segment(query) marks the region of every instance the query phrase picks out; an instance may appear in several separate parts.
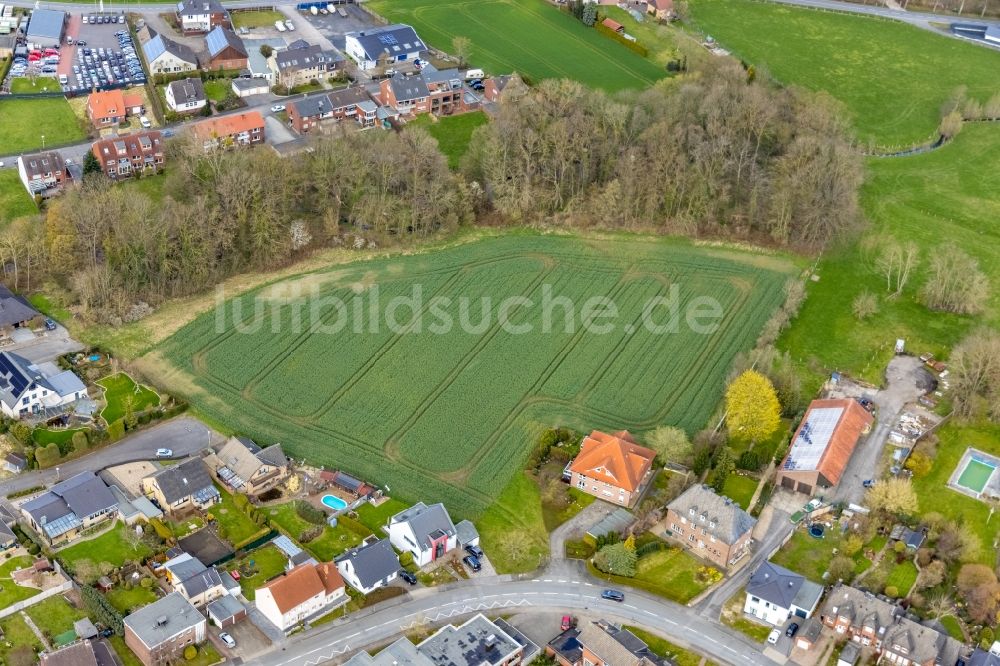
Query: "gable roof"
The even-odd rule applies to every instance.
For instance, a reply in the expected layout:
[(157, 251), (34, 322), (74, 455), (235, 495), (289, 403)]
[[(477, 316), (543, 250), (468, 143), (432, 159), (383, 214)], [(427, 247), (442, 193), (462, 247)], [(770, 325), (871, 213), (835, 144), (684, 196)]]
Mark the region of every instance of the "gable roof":
[(214, 486), (208, 468), (200, 458), (190, 458), (178, 464), (167, 467), (151, 476), (153, 478), (167, 502), (171, 504), (204, 491), (209, 495), (213, 494), (218, 495), (218, 491)]
[(624, 31), (624, 26), (620, 23), (610, 18), (606, 18), (601, 22), (604, 26), (614, 31)]
[(90, 640), (82, 640), (55, 651), (43, 653), (39, 656), (40, 664), (44, 666), (98, 666), (98, 661)]
[(343, 579), (333, 563), (310, 564), (306, 563), (294, 568), (258, 589), (258, 597), (260, 590), (269, 590), (279, 610), (283, 614), (295, 608), (315, 596), (322, 593), (329, 594), (344, 587)]
[(234, 31), (219, 25), (206, 35), (205, 40), (208, 53), (210, 58), (215, 58), (228, 48), (233, 48), (241, 57), (247, 57), (247, 52), (243, 43)]
[(822, 587), (787, 569), (767, 561), (760, 565), (752, 575), (746, 587), (746, 593), (760, 598), (784, 609), (790, 609), (794, 606), (810, 610), (814, 607), (823, 591)]
[(411, 26), (403, 24), (392, 24), (386, 26), (355, 32), (349, 32), (344, 36), (354, 38), (363, 49), (368, 60), (375, 61), (383, 54), (394, 57), (399, 55), (426, 50), (425, 46)]
[(177, 11), (179, 14), (192, 15), (201, 15), (213, 13), (222, 13), (226, 11), (219, 0), (180, 0), (177, 4)]
[(168, 86), (176, 104), (183, 104), (202, 101), (206, 100), (203, 83), (200, 78), (187, 78), (180, 80), (172, 81)]
[(413, 533), (418, 544), (426, 548), (430, 547), (432, 542), (444, 535), (451, 536), (456, 534), (456, 530), (445, 507), (440, 503), (428, 506), (420, 502), (390, 518), (390, 524), (407, 523)]
[(31, 306), (24, 297), (15, 294), (4, 285), (0, 284), (0, 326), (8, 326), (29, 320), (41, 314)]
[(246, 611), (246, 607), (236, 597), (226, 594), (211, 602), (206, 606), (206, 610), (212, 618), (218, 621), (222, 621), (236, 616)]
[(124, 625), (131, 630), (142, 643), (149, 648), (153, 648), (182, 632), (206, 622), (204, 618), (193, 605), (178, 592), (174, 592), (141, 608), (124, 618)]
[(225, 137), (251, 131), (254, 127), (264, 129), (264, 119), (257, 110), (236, 114), (229, 114), (199, 122), (193, 125), (192, 129), (196, 135), (203, 140), (207, 140), (218, 137)]
[(727, 544), (731, 544), (753, 528), (757, 521), (731, 499), (717, 495), (708, 485), (694, 485), (668, 504), (668, 508), (681, 516), (693, 521), (698, 521), (698, 525)]
[(405, 76), (401, 73), (397, 73), (389, 80), (389, 84), (398, 103), (425, 98), (429, 96), (430, 92), (426, 83), (421, 76)]
[(337, 563), (348, 561), (352, 564), (355, 574), (363, 588), (369, 588), (380, 581), (384, 580), (401, 569), (399, 560), (389, 541), (384, 539), (370, 543), (360, 548), (350, 550), (336, 559)]
[(673, 0), (646, 0), (647, 5), (653, 6), (656, 10), (661, 11), (668, 11), (672, 10), (673, 6)]
[(638, 445), (626, 430), (611, 435), (595, 430), (583, 440), (579, 454), (571, 465), (570, 470), (579, 474), (631, 492), (638, 490), (656, 455), (651, 449)]
[(874, 594), (857, 589), (847, 585), (838, 584), (829, 593), (822, 610), (822, 616), (831, 618), (844, 617), (855, 627), (866, 626), (876, 629), (880, 637), (884, 634), (884, 629), (893, 623), (895, 616), (904, 612), (898, 606), (878, 598)]
[(883, 652), (887, 649), (897, 654), (902, 654), (913, 663), (919, 664), (931, 662), (938, 664), (955, 664), (963, 649), (961, 643), (933, 628), (922, 625), (904, 616), (899, 616), (893, 626), (889, 627), (882, 641)]
[(22, 395), (34, 385), (50, 390), (55, 390), (46, 379), (39, 366), (24, 357), (12, 352), (0, 352), (0, 398), (12, 408), (20, 399)]
[[(213, 566), (184, 580), (179, 583), (175, 584), (175, 588), (180, 588), (189, 599), (217, 587), (227, 587), (220, 572)], [(227, 573), (226, 578), (231, 578)]]
[(183, 44), (174, 41), (150, 29), (150, 39), (143, 44), (143, 50), (146, 56), (147, 62), (151, 62), (165, 54), (169, 54), (182, 61), (195, 65), (197, 64), (197, 58), (193, 49)]
[(53, 486), (46, 492), (22, 505), (22, 510), (31, 515), (34, 521), (43, 528), (50, 537), (54, 538), (82, 524), (83, 519), (100, 511), (114, 508), (118, 503), (105, 483), (91, 471), (85, 471)]
[(96, 119), (122, 116), (126, 116), (126, 107), (124, 95), (121, 89), (112, 89), (114, 90), (99, 91), (93, 92), (89, 95), (87, 103), (88, 111), (92, 119)]
[(811, 472), (818, 471), (831, 486), (838, 482), (860, 437), (871, 425), (873, 418), (855, 399), (844, 399), (813, 400), (792, 439), (792, 445), (779, 469), (779, 475), (802, 471)]
[(230, 437), (218, 453), (218, 457), (226, 467), (237, 475), (244, 482), (252, 478), (263, 464), (256, 454), (249, 449), (241, 440), (235, 437)]
[[(977, 647), (968, 661), (968, 666), (1000, 666), (1000, 652), (994, 653), (991, 651), (987, 651)], [(994, 648), (997, 646), (994, 643)]]
[(319, 45), (306, 45), (294, 48), (290, 47), (285, 50), (275, 53), (275, 64), (279, 72), (284, 74), (331, 64), (342, 61), (343, 57), (333, 50), (328, 50)]

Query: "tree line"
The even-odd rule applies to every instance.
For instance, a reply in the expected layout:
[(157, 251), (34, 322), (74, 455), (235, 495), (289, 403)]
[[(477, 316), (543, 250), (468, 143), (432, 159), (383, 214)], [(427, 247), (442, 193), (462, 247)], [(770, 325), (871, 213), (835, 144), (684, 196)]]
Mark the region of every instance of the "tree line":
[(567, 227), (595, 227), (721, 238), (816, 250), (859, 229), (858, 191), (863, 168), (837, 109), (828, 99), (781, 88), (728, 60), (709, 63), (702, 71), (640, 91), (607, 94), (567, 81), (546, 81), (535, 87), (511, 85), (493, 121), (477, 130), (459, 173), (452, 172), (433, 138), (420, 127), (396, 132), (347, 132), (313, 139), (310, 151), (285, 159), (265, 149), (204, 153), (195, 141), (181, 137), (169, 142), (163, 196), (145, 194), (142, 188), (112, 184), (99, 173), (48, 205), (42, 219), (18, 219), (0, 234), (0, 252), (11, 287), (29, 291), (44, 283), (61, 288), (95, 320), (113, 324), (138, 319), (162, 300), (201, 292), (235, 273), (275, 269), (321, 247), (419, 243), (469, 224), (555, 224)]

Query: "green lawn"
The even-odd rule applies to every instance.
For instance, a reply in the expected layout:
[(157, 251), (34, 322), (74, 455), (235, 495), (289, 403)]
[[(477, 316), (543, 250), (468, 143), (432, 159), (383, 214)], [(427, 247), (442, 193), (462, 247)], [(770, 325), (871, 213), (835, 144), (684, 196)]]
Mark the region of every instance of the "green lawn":
[(61, 446), (71, 441), (74, 433), (78, 431), (83, 431), (87, 428), (61, 428), (57, 429), (41, 428), (36, 428), (32, 433), (32, 438), (37, 445), (42, 446), (55, 442)]
[(696, 572), (703, 564), (687, 551), (679, 548), (670, 548), (667, 550), (657, 551), (643, 557), (638, 561), (636, 577), (629, 578), (602, 573), (588, 563), (588, 567), (592, 574), (611, 583), (637, 588), (680, 603), (686, 603), (709, 587), (696, 579)]
[(241, 574), (245, 567), (251, 567), (258, 572), (250, 576), (242, 576), (240, 582), (243, 594), (247, 599), (252, 601), (255, 596), (255, 589), (265, 584), (271, 579), (284, 571), (287, 559), (283, 552), (275, 546), (267, 545), (263, 547), (253, 551), (240, 560), (233, 561), (225, 565), (226, 571), (232, 571), (236, 569), (241, 569)]
[(28, 297), (30, 303), (39, 311), (59, 321), (68, 321), (72, 318), (72, 314), (65, 306), (57, 304), (50, 296), (40, 293), (35, 293)]
[(87, 616), (86, 612), (73, 607), (61, 594), (44, 600), (29, 607), (26, 612), (38, 628), (51, 637), (73, 630), (73, 623)]
[(153, 390), (148, 387), (138, 384), (126, 373), (120, 372), (95, 382), (105, 390), (104, 395), (107, 404), (101, 412), (101, 417), (109, 424), (125, 416), (127, 409), (127, 401), (131, 399), (133, 413), (137, 414), (141, 411), (159, 404), (160, 400), (159, 395)]
[[(897, 589), (899, 598), (905, 598), (916, 581), (918, 574), (918, 570), (912, 561), (905, 560), (901, 563), (892, 565), (886, 580), (886, 587), (894, 586)], [(888, 554), (884, 557), (890, 557)]]
[(680, 666), (699, 666), (702, 660), (701, 656), (691, 651), (681, 647), (665, 639), (637, 627), (626, 625), (624, 628), (630, 631), (637, 637), (648, 645), (654, 653), (662, 657), (671, 658)]
[(166, 176), (164, 171), (156, 174), (146, 175), (139, 177), (132, 177), (117, 186), (143, 194), (151, 199), (153, 203), (160, 203), (163, 199), (165, 193), (163, 189), (166, 181)]
[[(499, 574), (530, 571), (540, 566), (548, 552), (548, 534), (543, 519), (539, 489), (533, 478), (523, 471), (514, 477), (494, 504), (488, 508), (475, 523), (481, 538), (481, 545)], [(528, 545), (519, 552), (511, 552), (506, 545), (514, 537)]]
[(37, 208), (21, 182), (16, 168), (0, 170), (0, 227), (19, 217), (33, 215), (38, 212)]
[[(36, 653), (42, 650), (43, 646), (20, 613), (16, 613), (0, 620), (0, 629), (3, 633), (3, 640), (0, 640), (0, 658), (5, 664), (14, 663), (11, 657), (15, 654), (24, 655), (28, 649)], [(29, 660), (23, 663), (30, 663)]]
[(825, 537), (821, 539), (816, 539), (808, 535), (806, 529), (800, 528), (794, 532), (792, 538), (770, 559), (774, 563), (801, 574), (820, 584), (824, 583), (823, 574), (827, 571), (834, 556), (832, 550), (839, 545), (840, 539), (835, 530), (827, 530)]
[(733, 473), (726, 478), (723, 490), (723, 494), (737, 502), (745, 510), (749, 510), (749, 504), (758, 485), (758, 480), (754, 478)]
[(571, 501), (567, 504), (555, 506), (543, 501), (542, 505), (543, 517), (546, 528), (550, 532), (560, 525), (571, 519), (596, 500), (595, 496), (583, 492), (575, 488), (566, 488)]
[[(669, 61), (676, 60), (681, 56), (677, 46), (678, 40), (685, 38), (678, 33), (678, 29), (672, 26), (663, 25), (654, 20), (646, 19), (641, 22), (636, 21), (629, 12), (617, 6), (611, 5), (600, 5), (600, 13), (622, 24), (625, 28), (626, 33), (635, 37), (640, 44), (646, 47), (649, 53), (647, 58), (661, 67), (665, 67)], [(688, 49), (690, 56), (710, 58), (706, 51)]]
[(357, 510), (359, 521), (374, 533), (381, 536), (386, 534), (382, 528), (387, 524), (390, 517), (409, 507), (410, 505), (394, 498), (390, 498), (378, 506), (374, 506), (368, 503), (364, 504)]
[(60, 560), (70, 569), (77, 563), (83, 560), (88, 560), (95, 564), (102, 562), (107, 562), (117, 567), (121, 566), (127, 560), (138, 561), (151, 554), (150, 547), (140, 541), (135, 547), (130, 546), (124, 536), (125, 527), (119, 523), (112, 529), (95, 538), (80, 542), (59, 551), (56, 556)]
[(204, 90), (208, 99), (215, 102), (220, 102), (226, 99), (232, 93), (231, 82), (229, 79), (204, 80)]
[(565, 12), (542, 0), (493, 0), (471, 3), (454, 0), (377, 0), (368, 6), (391, 21), (412, 25), (420, 36), (431, 45), (445, 51), (451, 50), (453, 36), (466, 36), (472, 43), (470, 58), (473, 65), (493, 74), (520, 73), (536, 81), (549, 78), (570, 78), (590, 86), (612, 90), (645, 88), (666, 75), (665, 70), (613, 40), (602, 35)]
[(448, 160), (449, 167), (454, 170), (458, 168), (462, 158), (468, 150), (474, 130), (489, 121), (484, 112), (475, 112), (437, 118), (429, 114), (422, 115), (408, 125), (424, 126), (437, 141), (440, 149), (444, 153)]
[(11, 92), (14, 94), (30, 94), (48, 92), (56, 92), (61, 91), (61, 87), (57, 79), (50, 77), (37, 77), (33, 81), (25, 77), (17, 77), (11, 79)]
[[(862, 251), (865, 241), (826, 254), (818, 267), (819, 281), (808, 284), (808, 297), (792, 327), (782, 337), (778, 346), (789, 351), (796, 361), (829, 371), (842, 370), (879, 384), (897, 338), (905, 338), (908, 349), (915, 353), (930, 352), (946, 359), (948, 350), (978, 323), (1000, 326), (1000, 229), (995, 222), (1000, 216), (1000, 130), (998, 124), (968, 124), (952, 143), (930, 153), (904, 158), (873, 158), (868, 161), (869, 176), (862, 190), (862, 204), (872, 227), (869, 237), (884, 235), (916, 243), (921, 251), (921, 262), (900, 298), (887, 299), (885, 280), (874, 268), (875, 253)], [(977, 259), (993, 288), (984, 314), (980, 318), (929, 311), (917, 299), (925, 280), (922, 269), (942, 242), (952, 242)], [(864, 289), (879, 296), (879, 313), (860, 323), (852, 314), (851, 303)]]
[(150, 588), (144, 588), (140, 585), (136, 585), (130, 590), (126, 590), (123, 584), (117, 585), (105, 595), (108, 601), (120, 612), (124, 615), (127, 615), (133, 611), (141, 607), (156, 601), (158, 597), (154, 590)]
[(971, 95), (983, 101), (997, 91), (997, 72), (1000, 68), (1000, 53), (898, 22), (844, 13), (813, 10), (750, 0), (695, 0), (689, 5), (693, 23), (736, 56), (769, 71), (780, 82), (828, 92), (843, 103), (861, 139), (884, 145), (907, 145), (928, 140), (937, 128), (940, 106), (957, 86), (966, 85)]
[(44, 145), (51, 146), (84, 139), (86, 135), (65, 98), (54, 98), (16, 99), (0, 100), (0, 118), (4, 119), (0, 126), (0, 145), (4, 153), (10, 153), (33, 150), (42, 146), (44, 137)]
[(237, 508), (233, 500), (233, 495), (220, 487), (221, 502), (208, 510), (214, 516), (218, 523), (225, 530), (225, 539), (234, 545), (240, 544), (268, 528), (256, 525), (244, 512)]
[(231, 19), (234, 29), (245, 27), (249, 28), (273, 26), (275, 22), (279, 20), (283, 21), (287, 18), (283, 13), (273, 10), (250, 11), (248, 10), (240, 10), (231, 12)]
[(953, 615), (947, 615), (938, 619), (951, 637), (962, 642), (966, 642), (966, 639), (959, 620)]
[(0, 609), (22, 600), (39, 594), (40, 590), (15, 584), (10, 575), (16, 569), (31, 566), (32, 558), (24, 556), (7, 559), (0, 567)]
[[(325, 525), (321, 535), (310, 542), (299, 544), (321, 561), (329, 561), (346, 550), (360, 543), (369, 533), (360, 533), (341, 523), (335, 529)], [(270, 519), (276, 523), (294, 539), (298, 540), (299, 535), (315, 526), (299, 517), (295, 510), (294, 501), (264, 509)], [(378, 533), (384, 536), (383, 532)]]

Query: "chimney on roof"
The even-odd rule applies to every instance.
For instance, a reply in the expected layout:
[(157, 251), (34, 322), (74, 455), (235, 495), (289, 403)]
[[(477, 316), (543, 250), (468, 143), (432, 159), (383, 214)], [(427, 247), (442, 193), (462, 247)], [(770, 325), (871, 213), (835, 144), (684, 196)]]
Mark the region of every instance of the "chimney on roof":
[(496, 634), (489, 634), (485, 640), (485, 650), (489, 651), (494, 649), (496, 645)]
[(156, 626), (159, 627), (165, 626), (168, 622), (168, 619), (166, 615), (162, 615), (156, 618)]

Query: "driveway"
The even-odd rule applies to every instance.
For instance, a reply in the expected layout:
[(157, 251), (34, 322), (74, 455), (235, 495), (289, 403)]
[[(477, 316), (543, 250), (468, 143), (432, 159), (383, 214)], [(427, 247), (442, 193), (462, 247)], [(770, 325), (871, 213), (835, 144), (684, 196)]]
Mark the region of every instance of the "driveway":
[(15, 335), (13, 344), (3, 346), (2, 351), (11, 351), (23, 356), (33, 362), (40, 363), (52, 361), (65, 354), (84, 350), (84, 345), (71, 337), (66, 329), (58, 323), (55, 331), (44, 331), (37, 335), (25, 329), (18, 329), (14, 331)]
[(895, 356), (890, 362), (886, 371), (886, 387), (876, 392), (873, 399), (877, 409), (877, 419), (868, 437), (859, 443), (851, 457), (838, 485), (833, 491), (832, 501), (857, 504), (862, 501), (864, 493), (863, 481), (875, 477), (885, 444), (905, 405), (916, 400), (931, 388), (933, 380), (918, 358), (911, 356)]
[(381, 25), (375, 18), (356, 5), (352, 4), (340, 5), (347, 13), (347, 17), (342, 17), (338, 14), (321, 14), (314, 16), (310, 13), (295, 13), (292, 8), (283, 9), (285, 13), (293, 19), (300, 19), (294, 22), (304, 32), (316, 36), (306, 39), (314, 44), (316, 39), (322, 44), (327, 44), (343, 52), (346, 40), (345, 35), (349, 32), (359, 31)]
[(615, 506), (599, 500), (595, 500), (572, 518), (556, 528), (550, 535), (550, 556), (553, 562), (565, 559), (565, 543), (570, 540), (574, 540), (582, 538), (588, 528), (620, 507)]

